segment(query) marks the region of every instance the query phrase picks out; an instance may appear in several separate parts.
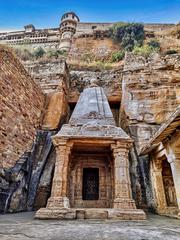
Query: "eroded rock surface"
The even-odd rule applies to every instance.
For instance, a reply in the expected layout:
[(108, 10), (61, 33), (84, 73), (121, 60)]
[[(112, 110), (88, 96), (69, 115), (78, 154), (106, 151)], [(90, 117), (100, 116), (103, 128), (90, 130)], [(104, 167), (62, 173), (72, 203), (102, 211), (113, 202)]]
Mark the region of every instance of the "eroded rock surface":
[(180, 65), (180, 55), (162, 56), (155, 54), (148, 58), (138, 57), (132, 54), (127, 54), (126, 57), (123, 74), (122, 89), (122, 97), (120, 113), (120, 119), (121, 125), (130, 135), (134, 140), (134, 148), (131, 152), (131, 170), (130, 168), (132, 179), (134, 196), (137, 200), (137, 203), (148, 205), (150, 209), (153, 208), (153, 199), (151, 186), (151, 182), (149, 174), (149, 160), (143, 157), (139, 158), (138, 153), (140, 149), (155, 133), (159, 128), (168, 118), (171, 113), (176, 110), (177, 107), (180, 103), (180, 79), (179, 75)]

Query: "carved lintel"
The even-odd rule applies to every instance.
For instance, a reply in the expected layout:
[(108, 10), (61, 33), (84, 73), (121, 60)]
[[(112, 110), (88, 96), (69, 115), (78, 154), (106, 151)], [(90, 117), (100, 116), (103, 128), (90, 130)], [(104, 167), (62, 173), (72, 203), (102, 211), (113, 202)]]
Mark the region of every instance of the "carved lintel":
[(133, 140), (132, 139), (128, 139), (128, 141), (117, 141), (117, 147), (121, 148), (130, 149), (131, 148), (133, 144)]
[(129, 139), (128, 141), (123, 141), (125, 140), (120, 141), (116, 141), (116, 142), (115, 144), (111, 144), (111, 148), (115, 153), (115, 151), (122, 152), (129, 152), (129, 150), (132, 146), (132, 142), (134, 142)]
[(58, 137), (60, 136), (56, 135), (52, 137), (52, 141), (54, 146), (56, 147), (60, 145), (67, 145), (68, 138)]

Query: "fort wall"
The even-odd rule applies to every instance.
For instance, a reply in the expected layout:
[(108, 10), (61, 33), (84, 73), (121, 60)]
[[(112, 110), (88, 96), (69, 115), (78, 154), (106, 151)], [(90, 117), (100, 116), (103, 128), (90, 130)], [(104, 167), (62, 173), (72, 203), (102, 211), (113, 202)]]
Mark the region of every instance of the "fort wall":
[(41, 115), (44, 105), (44, 100), (45, 98), (41, 90), (26, 71), (22, 64), (15, 58), (13, 54), (10, 50), (0, 46), (0, 97), (1, 101), (0, 108), (0, 120), (1, 124), (0, 129), (0, 167), (4, 168), (8, 168), (12, 167), (21, 156), (26, 151), (31, 147), (36, 133), (36, 129), (40, 126)]

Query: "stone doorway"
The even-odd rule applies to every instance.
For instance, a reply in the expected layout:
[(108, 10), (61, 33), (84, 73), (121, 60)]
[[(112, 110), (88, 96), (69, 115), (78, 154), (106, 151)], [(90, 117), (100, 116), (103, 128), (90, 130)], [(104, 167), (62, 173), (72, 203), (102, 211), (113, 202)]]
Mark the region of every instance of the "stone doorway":
[(72, 154), (70, 158), (69, 175), (69, 181), (68, 188), (70, 204), (71, 208), (107, 208), (111, 207), (113, 195), (113, 174), (114, 176), (113, 169), (113, 160), (111, 151), (108, 147), (104, 148), (103, 147), (95, 148), (92, 146), (87, 146), (87, 145), (83, 147), (75, 145), (72, 151)]
[(168, 215), (173, 213), (176, 214), (178, 210), (177, 199), (176, 191), (173, 178), (171, 165), (168, 161), (166, 156), (164, 153), (161, 155), (155, 155), (155, 157), (152, 162), (152, 169), (153, 185), (156, 202), (156, 208), (158, 213), (161, 214), (168, 214)]
[(98, 200), (99, 198), (99, 168), (84, 168), (83, 171), (83, 200)]
[(177, 201), (175, 189), (174, 182), (173, 178), (170, 163), (166, 160), (168, 159), (164, 159), (162, 162), (162, 174), (164, 189), (166, 202), (168, 207), (177, 207)]

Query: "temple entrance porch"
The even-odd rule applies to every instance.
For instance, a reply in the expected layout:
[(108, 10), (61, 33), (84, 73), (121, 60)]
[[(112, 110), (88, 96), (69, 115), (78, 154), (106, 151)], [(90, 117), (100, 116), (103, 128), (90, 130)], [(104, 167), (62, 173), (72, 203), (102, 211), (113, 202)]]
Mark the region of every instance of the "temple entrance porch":
[(54, 143), (56, 147), (57, 159), (51, 195), (46, 208), (39, 210), (36, 214), (36, 218), (43, 219), (51, 218), (60, 219), (108, 219), (131, 220), (142, 220), (146, 219), (145, 213), (141, 210), (136, 208), (134, 200), (132, 199), (131, 186), (129, 172), (128, 150), (131, 143), (105, 139), (83, 139), (83, 145), (82, 143), (82, 139), (64, 140), (66, 139), (56, 139)]
[(162, 152), (159, 152), (153, 156), (151, 167), (151, 170), (153, 182), (153, 186), (154, 194), (156, 201), (156, 208), (158, 213), (161, 214), (173, 214), (175, 215), (179, 213), (178, 207), (177, 196), (176, 191), (173, 174), (172, 173), (172, 167), (170, 163), (169, 162), (164, 150), (160, 151)]
[(112, 154), (109, 147), (102, 146), (96, 147), (89, 145), (81, 146), (75, 145), (72, 150), (72, 153), (70, 157), (69, 176), (69, 185), (68, 194), (70, 202), (70, 207), (77, 208), (108, 208), (112, 207), (112, 197), (113, 191), (112, 193), (113, 179), (113, 163)]

